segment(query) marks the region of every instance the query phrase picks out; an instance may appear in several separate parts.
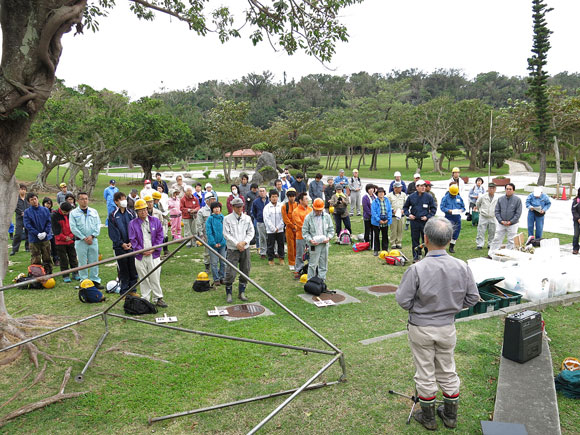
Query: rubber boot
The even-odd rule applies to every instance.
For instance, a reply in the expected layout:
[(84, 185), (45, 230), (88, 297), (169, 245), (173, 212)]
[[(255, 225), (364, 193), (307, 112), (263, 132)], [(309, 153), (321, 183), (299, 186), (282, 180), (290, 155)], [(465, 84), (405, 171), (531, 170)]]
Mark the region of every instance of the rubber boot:
[(228, 303), (232, 303), (233, 300), (232, 295), (232, 285), (230, 284), (231, 285), (226, 285), (226, 295), (227, 297), (226, 302)]
[(416, 411), (413, 415), (416, 420), (423, 425), (426, 429), (431, 430), (437, 430), (437, 423), (435, 415), (435, 396), (431, 399), (426, 400), (422, 398), (419, 398), (420, 402), (420, 409)]
[(205, 264), (205, 271), (206, 273), (210, 273), (210, 264)]
[(442, 420), (444, 424), (447, 428), (456, 428), (457, 424), (457, 415), (458, 407), (459, 395), (455, 396), (456, 397), (444, 395), (444, 405), (440, 405), (437, 410), (437, 413)]
[(450, 243), (449, 248), (449, 252), (451, 253), (455, 253), (455, 250), (454, 249), (455, 243)]
[(245, 295), (245, 291), (246, 285), (244, 284), (240, 284), (239, 287), (239, 299), (243, 301), (248, 301), (248, 299)]

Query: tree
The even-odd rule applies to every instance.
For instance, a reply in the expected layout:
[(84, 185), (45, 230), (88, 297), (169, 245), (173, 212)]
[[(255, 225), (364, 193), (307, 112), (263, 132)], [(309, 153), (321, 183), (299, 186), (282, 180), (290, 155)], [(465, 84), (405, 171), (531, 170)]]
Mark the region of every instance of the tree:
[(548, 105), (547, 81), (548, 73), (544, 68), (547, 63), (547, 53), (550, 48), (549, 36), (552, 32), (548, 28), (546, 24), (546, 13), (550, 12), (553, 8), (548, 8), (543, 0), (532, 0), (533, 20), (533, 40), (532, 55), (528, 60), (528, 70), (530, 71), (528, 81), (530, 86), (528, 95), (532, 98), (534, 106), (535, 118), (532, 128), (540, 153), (540, 170), (537, 184), (541, 186), (545, 185), (546, 175), (546, 155), (549, 148), (550, 113)]
[(468, 169), (473, 170), (478, 169), (478, 156), (481, 149), (489, 139), (489, 133), (490, 115), (492, 108), (478, 99), (462, 100), (455, 104), (454, 117), (454, 133), (456, 138), (461, 141), (469, 156), (470, 165)]
[(418, 171), (422, 169), (424, 159), (428, 157), (429, 153), (426, 151), (424, 143), (420, 142), (415, 142), (409, 144), (407, 155), (407, 158), (414, 160), (416, 163)]
[(434, 172), (442, 173), (440, 158), (437, 155), (438, 149), (441, 144), (451, 139), (453, 134), (452, 124), (453, 118), (452, 113), (453, 107), (453, 103), (451, 99), (447, 97), (439, 97), (417, 106), (415, 110), (415, 127), (418, 140), (426, 142), (430, 145), (432, 158), (433, 162)]
[(439, 152), (441, 153), (441, 164), (446, 157), (448, 161), (447, 169), (450, 170), (451, 163), (454, 159), (463, 155), (463, 154), (458, 145), (455, 142), (443, 143), (439, 148)]
[[(0, 24), (3, 36), (3, 50), (0, 68), (0, 194), (6, 201), (0, 212), (0, 227), (7, 228), (17, 200), (17, 190), (14, 175), (32, 123), (48, 99), (55, 82), (55, 75), (62, 52), (62, 36), (73, 28), (80, 34), (85, 26), (93, 30), (98, 29), (98, 18), (115, 6), (115, 1), (99, 0), (87, 8), (87, 0), (37, 0), (33, 2), (20, 0), (0, 0)], [(254, 45), (265, 39), (292, 55), (300, 49), (326, 63), (333, 57), (336, 42), (348, 40), (347, 28), (339, 22), (340, 10), (363, 0), (279, 0), (270, 6), (256, 0), (248, 0), (248, 6), (242, 19), (251, 30), (250, 39)], [(210, 31), (216, 31), (221, 41), (241, 36), (240, 25), (227, 7), (219, 7), (213, 11), (207, 11), (207, 4), (202, 1), (191, 1), (188, 6), (178, 0), (132, 0), (131, 10), (140, 18), (151, 21), (155, 16), (154, 11), (166, 14), (189, 25), (190, 29), (203, 36)], [(26, 335), (21, 326), (7, 312), (3, 292), (0, 292), (0, 335), (7, 329), (11, 330), (10, 336), (20, 341)], [(8, 263), (7, 254), (7, 232), (2, 232), (0, 236), (0, 286), (3, 281)], [(33, 343), (27, 348), (33, 352)], [(211, 30), (208, 21), (215, 27)]]

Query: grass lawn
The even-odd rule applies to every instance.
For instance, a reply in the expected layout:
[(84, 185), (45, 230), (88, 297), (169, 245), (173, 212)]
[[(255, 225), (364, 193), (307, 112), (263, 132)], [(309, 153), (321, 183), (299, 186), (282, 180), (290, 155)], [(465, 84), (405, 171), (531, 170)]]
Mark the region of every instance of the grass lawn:
[[(174, 413), (297, 387), (329, 361), (331, 357), (180, 333), (110, 318), (108, 337), (81, 384), (70, 381), (66, 392), (89, 390), (89, 394), (39, 410), (15, 420), (2, 429), (8, 433), (135, 433), (156, 432), (176, 434), (187, 432), (230, 434), (246, 433), (285, 399), (278, 398), (158, 423), (148, 428), (147, 417)], [(320, 390), (303, 393), (265, 427), (264, 433), (307, 434), (349, 433), (356, 434), (393, 433), (414, 434), (421, 430), (415, 421), (407, 427), (405, 420), (410, 408), (410, 400), (388, 395), (389, 389), (412, 394), (414, 369), (407, 338), (403, 336), (366, 346), (360, 345), (359, 340), (404, 330), (407, 316), (391, 295), (378, 298), (356, 290), (357, 286), (399, 282), (405, 269), (383, 265), (371, 252), (354, 253), (350, 247), (332, 245), (327, 281), (330, 289), (341, 289), (362, 302), (320, 309), (297, 297), (303, 292), (301, 284), (291, 279), (287, 266), (269, 266), (253, 252), (251, 276), (289, 308), (341, 349), (345, 354), (348, 377), (347, 382)], [(226, 302), (223, 288), (204, 293), (193, 293), (191, 286), (196, 274), (203, 269), (202, 248), (182, 249), (162, 269), (162, 285), (169, 308), (161, 311), (178, 318), (177, 326), (198, 330), (326, 349), (317, 339), (256, 289), (249, 286), (247, 293), (252, 302), (259, 301), (276, 315), (232, 322), (206, 316), (206, 311)], [(480, 420), (488, 420), (493, 412), (503, 331), (503, 321), (493, 318), (457, 324), (458, 338), (456, 361), (462, 385), (458, 433), (480, 433)], [(56, 359), (48, 364), (46, 379), (1, 410), (4, 414), (25, 404), (53, 394), (58, 390), (66, 367), (73, 365), (73, 377), (80, 372), (103, 331), (103, 322), (98, 318), (75, 327), (79, 340), (69, 331), (63, 331), (37, 342), (43, 351), (75, 360)], [(56, 288), (47, 291), (13, 290), (5, 292), (9, 312), (19, 312), (18, 316), (41, 314), (55, 316), (64, 323), (98, 312), (105, 306), (79, 303), (74, 284), (65, 284), (58, 278)], [(544, 313), (556, 372), (563, 357), (578, 355), (577, 328), (580, 317), (579, 305), (546, 309)], [(19, 387), (28, 385), (35, 375), (20, 381), (32, 366), (25, 357), (0, 370), (0, 404), (9, 399)], [(558, 396), (563, 433), (576, 433), (580, 423), (576, 402)], [(474, 243), (476, 229), (464, 221), (456, 256), (465, 260), (479, 255)], [(12, 260), (6, 282), (25, 270), (30, 258), (21, 251)], [(111, 245), (104, 228), (99, 239), (101, 253), (106, 257), (112, 256)], [(114, 278), (117, 269), (110, 266), (99, 269), (104, 282)], [(336, 364), (320, 380), (335, 381), (341, 373)], [(106, 206), (100, 196), (90, 204), (104, 216)], [(118, 350), (157, 357), (170, 363), (122, 354)], [(407, 230), (403, 242), (405, 255), (411, 257), (410, 234)], [(354, 233), (362, 232), (363, 224), (360, 217), (353, 219)], [(569, 243), (572, 237), (561, 235), (561, 243)], [(122, 307), (117, 306), (112, 312), (123, 314)], [(103, 188), (107, 180), (100, 179), (99, 188)], [(151, 321), (156, 315), (142, 316)]]

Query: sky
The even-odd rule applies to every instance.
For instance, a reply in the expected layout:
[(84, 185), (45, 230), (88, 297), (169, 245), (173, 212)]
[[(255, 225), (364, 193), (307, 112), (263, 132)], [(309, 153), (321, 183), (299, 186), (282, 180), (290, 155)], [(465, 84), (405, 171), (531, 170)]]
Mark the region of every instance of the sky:
[[(338, 43), (333, 60), (325, 66), (315, 59), (301, 53), (290, 56), (282, 52), (275, 52), (266, 41), (254, 47), (248, 38), (249, 30), (245, 29), (242, 37), (222, 45), (214, 33), (203, 37), (189, 31), (186, 24), (159, 14), (154, 22), (140, 20), (129, 11), (129, 1), (117, 0), (118, 6), (105, 18), (100, 18), (100, 31), (96, 33), (86, 30), (84, 35), (66, 34), (63, 39), (63, 53), (56, 74), (69, 86), (85, 83), (97, 89), (106, 88), (118, 92), (125, 91), (134, 99), (159, 91), (192, 88), (207, 80), (233, 81), (253, 72), (272, 71), (275, 82), (281, 82), (285, 71), (288, 80), (319, 73), (345, 75), (362, 71), (384, 74), (394, 70), (417, 68), (427, 72), (442, 68), (460, 68), (469, 79), (481, 72), (496, 71), (509, 76), (525, 76), (532, 43), (532, 17), (531, 0), (369, 0), (343, 10), (341, 21), (349, 28), (349, 43)], [(550, 74), (566, 71), (580, 73), (580, 57), (576, 55), (579, 41), (577, 20), (580, 15), (580, 0), (548, 0), (548, 5), (554, 9), (546, 19), (552, 32), (547, 69)], [(235, 5), (240, 8), (247, 3), (241, 0), (211, 1), (215, 4)]]

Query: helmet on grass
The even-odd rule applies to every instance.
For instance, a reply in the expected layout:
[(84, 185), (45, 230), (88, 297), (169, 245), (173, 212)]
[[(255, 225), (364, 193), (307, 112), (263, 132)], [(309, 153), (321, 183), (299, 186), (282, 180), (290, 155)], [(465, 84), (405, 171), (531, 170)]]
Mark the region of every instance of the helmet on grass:
[(300, 277), (300, 282), (304, 284), (308, 281), (308, 277), (307, 274), (302, 274)]
[(49, 278), (49, 279), (43, 282), (42, 283), (43, 287), (49, 289), (54, 288), (56, 284), (56, 282), (54, 278)]
[(207, 273), (202, 271), (203, 272), (198, 273), (197, 278), (198, 281), (209, 281), (209, 277)]
[(90, 279), (86, 279), (82, 281), (80, 285), (81, 288), (87, 288), (94, 287), (94, 285), (93, 281), (89, 280)]

